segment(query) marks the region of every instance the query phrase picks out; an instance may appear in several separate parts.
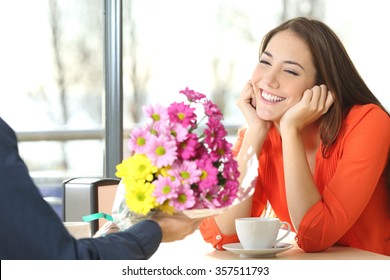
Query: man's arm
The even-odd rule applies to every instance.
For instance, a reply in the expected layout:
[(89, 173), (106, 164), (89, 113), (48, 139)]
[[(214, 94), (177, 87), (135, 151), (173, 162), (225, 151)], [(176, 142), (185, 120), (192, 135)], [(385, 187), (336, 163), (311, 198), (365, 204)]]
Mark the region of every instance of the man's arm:
[(0, 213), (2, 217), (2, 229), (0, 233), (0, 259), (147, 259), (156, 251), (162, 239), (162, 232), (160, 226), (155, 221), (144, 221), (130, 228), (126, 231), (118, 233), (102, 238), (76, 240), (72, 238), (63, 225), (60, 219), (51, 207), (42, 197), (38, 189), (29, 175), (28, 169), (19, 155), (17, 145), (16, 136), (13, 130), (0, 118)]

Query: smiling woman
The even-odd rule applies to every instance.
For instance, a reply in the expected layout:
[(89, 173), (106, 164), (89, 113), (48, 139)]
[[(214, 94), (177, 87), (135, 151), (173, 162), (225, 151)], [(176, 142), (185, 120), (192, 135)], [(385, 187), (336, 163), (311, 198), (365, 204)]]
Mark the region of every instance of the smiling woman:
[[(259, 92), (255, 91), (256, 111), (259, 117), (266, 121), (275, 121), (279, 122), (285, 111), (295, 104), (302, 98), (302, 94), (306, 89), (311, 88), (315, 85), (316, 77), (316, 72), (310, 52), (307, 45), (293, 32), (287, 30), (274, 35), (276, 36), (268, 43), (266, 48), (261, 54), (257, 65), (252, 76), (253, 86), (259, 88)], [(285, 42), (289, 42), (289, 48), (285, 48)]]
[(390, 230), (389, 210), (390, 197), (389, 182), (390, 117), (388, 113), (362, 80), (339, 39), (329, 27), (320, 21), (302, 17), (298, 17), (285, 22), (267, 33), (260, 48), (260, 59), (255, 68), (251, 81), (246, 83), (237, 101), (237, 105), (246, 119), (247, 126), (239, 132), (239, 138), (234, 148), (241, 174), (245, 174), (248, 157), (257, 154), (259, 161), (258, 179), (255, 192), (252, 198), (227, 212), (202, 222), (201, 229), (204, 238), (218, 249), (224, 244), (238, 241), (235, 226), (235, 219), (248, 216), (261, 216), (268, 200), (279, 220), (288, 221), (297, 234), (298, 244), (304, 251), (313, 252), (322, 251), (335, 244), (363, 249), (390, 256), (389, 234)]

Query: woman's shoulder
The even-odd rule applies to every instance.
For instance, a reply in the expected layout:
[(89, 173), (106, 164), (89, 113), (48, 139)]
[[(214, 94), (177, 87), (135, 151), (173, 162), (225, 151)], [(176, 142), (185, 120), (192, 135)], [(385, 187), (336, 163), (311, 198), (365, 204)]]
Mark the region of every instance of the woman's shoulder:
[(352, 107), (344, 121), (344, 128), (342, 133), (340, 134), (345, 136), (352, 135), (361, 135), (359, 136), (365, 135), (369, 141), (373, 141), (372, 139), (376, 138), (377, 139), (373, 142), (378, 141), (384, 141), (387, 143), (382, 143), (384, 146), (390, 144), (390, 119), (389, 114), (380, 107), (374, 104), (368, 104), (364, 105), (356, 105)]
[(363, 105), (354, 105), (350, 110), (345, 120), (345, 123), (351, 125), (359, 123), (363, 121), (368, 124), (376, 124), (376, 125), (381, 123), (386, 126), (390, 126), (390, 119), (389, 114), (376, 104), (365, 104)]

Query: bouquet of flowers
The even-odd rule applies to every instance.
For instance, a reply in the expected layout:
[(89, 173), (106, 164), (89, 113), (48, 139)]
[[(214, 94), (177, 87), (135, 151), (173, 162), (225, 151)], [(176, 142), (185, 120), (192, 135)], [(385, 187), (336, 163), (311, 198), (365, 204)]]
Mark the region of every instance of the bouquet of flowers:
[[(237, 163), (232, 154), (231, 144), (225, 139), (227, 133), (222, 123), (223, 116), (217, 106), (211, 101), (207, 99), (205, 95), (186, 88), (178, 92), (186, 97), (184, 102), (175, 102), (166, 107), (159, 105), (147, 105), (142, 108), (147, 120), (145, 126), (134, 128), (128, 141), (128, 147), (132, 155), (118, 164), (116, 174), (121, 180), (124, 190), (124, 196), (127, 208), (127, 214), (133, 214), (145, 216), (152, 212), (160, 211), (169, 214), (194, 209), (210, 209), (219, 208), (231, 205), (237, 196), (239, 184), (238, 179), (239, 174)], [(198, 118), (198, 114), (203, 117)]]

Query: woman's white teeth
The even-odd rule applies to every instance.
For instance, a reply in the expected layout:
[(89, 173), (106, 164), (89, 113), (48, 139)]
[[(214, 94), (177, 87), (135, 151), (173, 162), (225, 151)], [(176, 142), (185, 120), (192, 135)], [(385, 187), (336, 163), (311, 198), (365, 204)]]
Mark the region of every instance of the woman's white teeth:
[(262, 97), (266, 100), (270, 102), (279, 102), (285, 100), (285, 98), (280, 97), (264, 92), (262, 92)]

